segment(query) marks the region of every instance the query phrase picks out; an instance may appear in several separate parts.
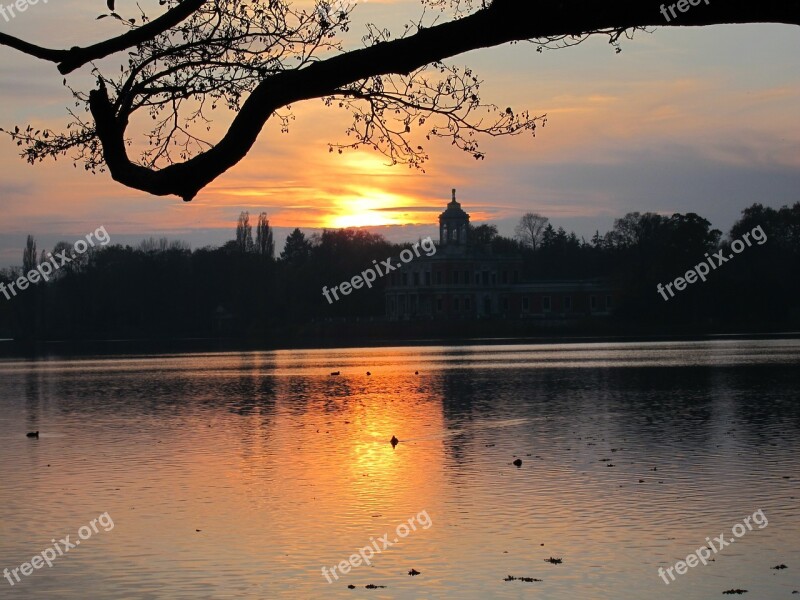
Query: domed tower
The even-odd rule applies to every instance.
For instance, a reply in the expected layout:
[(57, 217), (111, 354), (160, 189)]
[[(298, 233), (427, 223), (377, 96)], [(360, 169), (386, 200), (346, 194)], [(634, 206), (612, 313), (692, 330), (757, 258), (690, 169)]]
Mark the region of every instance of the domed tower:
[(452, 189), (452, 200), (447, 206), (446, 210), (439, 215), (440, 231), (440, 246), (466, 246), (467, 242), (469, 221), (469, 216), (461, 207), (460, 203), (456, 201), (456, 190)]

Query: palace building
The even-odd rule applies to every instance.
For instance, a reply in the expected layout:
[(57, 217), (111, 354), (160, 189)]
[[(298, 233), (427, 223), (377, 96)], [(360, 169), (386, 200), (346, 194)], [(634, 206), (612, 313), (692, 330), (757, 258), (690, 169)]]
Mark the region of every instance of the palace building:
[(439, 240), (435, 254), (416, 258), (390, 274), (386, 289), (386, 310), (388, 320), (472, 319), (487, 318), (561, 320), (610, 315), (614, 306), (614, 293), (608, 284), (600, 280), (570, 280), (526, 281), (523, 276), (522, 256), (494, 253), (490, 246), (471, 243), (469, 233), (469, 214), (463, 210), (453, 189), (452, 200), (439, 217)]

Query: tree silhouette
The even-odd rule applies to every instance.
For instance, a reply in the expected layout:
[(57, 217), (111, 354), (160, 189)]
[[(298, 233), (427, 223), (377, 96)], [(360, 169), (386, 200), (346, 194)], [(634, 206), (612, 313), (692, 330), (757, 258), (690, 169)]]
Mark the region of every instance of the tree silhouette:
[(523, 245), (529, 247), (535, 251), (541, 242), (544, 230), (549, 221), (547, 218), (542, 216), (537, 213), (527, 213), (521, 217), (515, 231), (516, 237)]
[(252, 227), (249, 221), (249, 213), (246, 211), (242, 211), (239, 216), (236, 229), (236, 247), (239, 252), (244, 253), (252, 252), (254, 249), (254, 245), (252, 235)]
[[(0, 32), (0, 44), (56, 65), (63, 75), (121, 51), (129, 50), (118, 74), (106, 75), (93, 66), (96, 87), (90, 91), (72, 90), (76, 103), (88, 111), (90, 119), (70, 110), (73, 120), (64, 132), (17, 127), (7, 132), (22, 148), (22, 155), (31, 162), (68, 154), (92, 171), (107, 169), (116, 182), (157, 195), (177, 195), (186, 201), (246, 156), (268, 119), (278, 120), (285, 131), (292, 118), (289, 106), (305, 100), (322, 99), (329, 106), (347, 110), (352, 117), (348, 142), (331, 143), (331, 151), (367, 147), (387, 155), (392, 162), (421, 166), (428, 157), (421, 140), (439, 136), (476, 158), (483, 158), (476, 135), (500, 136), (533, 133), (544, 117), (481, 102), (479, 78), (470, 70), (441, 62), (468, 51), (521, 40), (534, 40), (539, 49), (573, 45), (595, 35), (607, 36), (612, 45), (637, 30), (657, 26), (702, 26), (726, 23), (800, 23), (800, 4), (783, 0), (752, 2), (716, 2), (696, 8), (666, 23), (661, 11), (662, 0), (613, 0), (601, 3), (582, 0), (551, 2), (444, 0), (422, 0), (427, 4), (451, 14), (427, 27), (422, 19), (395, 36), (385, 29), (369, 25), (362, 48), (346, 49), (339, 37), (349, 29), (351, 8), (300, 10), (288, 0), (250, 3), (243, 0), (163, 0), (168, 10), (157, 18), (125, 19), (114, 11), (110, 14), (129, 30), (119, 36), (87, 46), (64, 49), (46, 48)], [(154, 124), (145, 134), (146, 146), (139, 158), (128, 157), (130, 122), (143, 112)], [(212, 142), (201, 137), (211, 130), (210, 115), (219, 106), (236, 113), (225, 133)]]
[(35, 240), (32, 235), (28, 235), (26, 241), (26, 245), (23, 251), (23, 273), (26, 274), (37, 267), (37, 248)]
[(312, 245), (306, 238), (305, 234), (298, 228), (295, 228), (287, 238), (282, 252), (279, 258), (289, 264), (296, 266), (302, 265), (308, 260), (311, 253)]
[(256, 243), (255, 248), (257, 253), (270, 259), (274, 259), (274, 241), (273, 232), (269, 224), (266, 211), (259, 215), (256, 232)]
[(481, 245), (490, 244), (498, 235), (498, 230), (496, 226), (488, 224), (475, 225), (469, 224), (468, 235), (470, 242), (477, 245)]

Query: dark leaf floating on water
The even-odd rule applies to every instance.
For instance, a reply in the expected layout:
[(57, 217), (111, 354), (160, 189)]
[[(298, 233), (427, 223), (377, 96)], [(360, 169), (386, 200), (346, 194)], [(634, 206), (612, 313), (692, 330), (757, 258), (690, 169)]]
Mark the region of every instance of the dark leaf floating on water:
[(564, 559), (560, 558), (549, 557), (548, 559), (544, 559), (545, 562), (548, 562), (552, 564), (562, 564), (563, 560)]
[(408, 575), (413, 576), (419, 575), (420, 573), (420, 572), (413, 568), (408, 572)]
[(387, 586), (371, 584), (369, 584), (364, 587), (367, 589), (382, 589), (387, 587)]
[(516, 577), (509, 575), (503, 581), (509, 581), (534, 582), (540, 582), (544, 580), (530, 577)]
[(521, 467), (522, 463), (521, 459), (518, 458), (512, 462), (517, 468)]
[(747, 590), (739, 589), (733, 589), (725, 591), (721, 593), (730, 595), (735, 594), (741, 594), (748, 593), (748, 591)]
[(351, 584), (347, 586), (349, 590), (350, 589), (355, 589), (356, 587), (355, 585)]
[(774, 570), (780, 570), (789, 568), (784, 564), (781, 564), (770, 568)]

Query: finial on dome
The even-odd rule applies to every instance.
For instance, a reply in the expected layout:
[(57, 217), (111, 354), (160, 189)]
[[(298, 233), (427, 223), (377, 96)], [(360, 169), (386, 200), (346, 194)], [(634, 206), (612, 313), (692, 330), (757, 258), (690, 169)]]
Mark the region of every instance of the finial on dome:
[(452, 190), (452, 201), (455, 202), (456, 202), (456, 190), (454, 187)]

